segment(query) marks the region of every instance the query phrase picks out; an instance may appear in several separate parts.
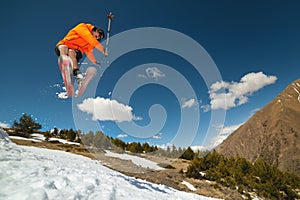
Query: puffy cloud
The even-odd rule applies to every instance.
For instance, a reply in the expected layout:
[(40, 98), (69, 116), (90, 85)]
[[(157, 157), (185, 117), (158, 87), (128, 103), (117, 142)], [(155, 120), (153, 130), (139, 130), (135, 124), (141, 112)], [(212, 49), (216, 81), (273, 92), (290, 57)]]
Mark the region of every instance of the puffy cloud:
[(220, 135), (226, 135), (230, 134), (239, 128), (242, 124), (238, 124), (236, 125), (227, 126), (219, 125), (221, 126), (216, 126), (217, 133)]
[(152, 68), (147, 68), (146, 71), (146, 73), (148, 77), (156, 79), (165, 77), (165, 74), (160, 71), (157, 67), (150, 67)]
[(193, 99), (190, 99), (186, 101), (184, 101), (181, 107), (182, 109), (185, 108), (190, 108), (195, 105), (196, 105), (196, 103), (195, 99), (191, 98)]
[(214, 148), (221, 144), (228, 136), (240, 127), (243, 123), (235, 125), (228, 126), (220, 125), (219, 125), (215, 127), (218, 134), (214, 137), (211, 140), (210, 149)]
[(210, 150), (208, 147), (204, 146), (191, 146), (191, 148), (194, 152), (201, 151)]
[(93, 120), (108, 121), (106, 120), (121, 122), (128, 121), (137, 120), (140, 118), (136, 118), (133, 114), (132, 111), (132, 107), (123, 104), (118, 102), (115, 100), (106, 99), (98, 97), (96, 98), (91, 98), (85, 99), (82, 103), (77, 105), (77, 106), (81, 111), (86, 112), (93, 115)]
[(210, 144), (209, 149), (212, 149), (216, 147), (222, 143), (229, 135), (218, 135), (214, 137), (211, 139), (211, 146)]
[(145, 70), (146, 74), (147, 75), (141, 74), (137, 75), (142, 78), (149, 78), (156, 79), (156, 80), (160, 78), (164, 78), (165, 76), (166, 75), (162, 72), (156, 67), (150, 67)]
[(126, 134), (120, 134), (116, 137), (119, 138), (125, 138), (129, 136)]
[(159, 133), (153, 136), (151, 137), (154, 139), (161, 139), (162, 137), (162, 133)]
[(255, 92), (259, 90), (268, 85), (275, 83), (278, 77), (272, 76), (267, 76), (261, 72), (256, 73), (250, 73), (241, 78), (240, 82), (230, 82), (220, 81), (212, 84), (210, 87), (209, 93), (211, 101), (210, 102), (210, 109), (222, 109), (227, 110), (234, 107), (244, 104), (248, 101), (248, 97), (252, 95)]
[(157, 135), (151, 137), (154, 139), (161, 139), (161, 137)]

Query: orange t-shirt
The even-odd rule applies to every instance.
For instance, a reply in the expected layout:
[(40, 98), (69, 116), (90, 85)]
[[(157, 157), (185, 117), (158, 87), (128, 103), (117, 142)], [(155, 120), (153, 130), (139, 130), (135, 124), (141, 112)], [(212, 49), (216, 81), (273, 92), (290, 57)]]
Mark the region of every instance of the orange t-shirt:
[(80, 23), (75, 27), (69, 31), (67, 35), (60, 41), (57, 44), (57, 46), (62, 44), (68, 46), (68, 48), (76, 50), (79, 50), (87, 55), (88, 58), (94, 63), (96, 63), (96, 60), (92, 52), (94, 48), (97, 48), (100, 52), (104, 51), (104, 47), (103, 46), (99, 41), (94, 38), (92, 34), (92, 29), (95, 27), (91, 24)]

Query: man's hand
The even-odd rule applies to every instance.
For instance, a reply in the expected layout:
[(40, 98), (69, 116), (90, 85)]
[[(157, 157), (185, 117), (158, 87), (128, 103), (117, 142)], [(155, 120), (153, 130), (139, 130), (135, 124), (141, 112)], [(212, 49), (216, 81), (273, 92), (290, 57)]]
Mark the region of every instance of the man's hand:
[(94, 63), (98, 66), (100, 66), (100, 63), (97, 61)]
[(108, 55), (108, 51), (106, 50), (104, 50), (103, 53), (106, 58)]

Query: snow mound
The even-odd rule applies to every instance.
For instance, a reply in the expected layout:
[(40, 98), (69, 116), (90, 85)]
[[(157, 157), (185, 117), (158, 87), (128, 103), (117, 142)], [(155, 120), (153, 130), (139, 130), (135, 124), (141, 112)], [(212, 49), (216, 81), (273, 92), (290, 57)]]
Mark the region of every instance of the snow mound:
[[(168, 200), (172, 199), (181, 200), (187, 199), (200, 200), (212, 200), (212, 198), (184, 192), (162, 185), (155, 184), (139, 179), (129, 177), (105, 167), (97, 161), (81, 156), (61, 151), (38, 148), (34, 147), (18, 146), (11, 142), (1, 142), (4, 139), (1, 139), (0, 151), (0, 199), (45, 199), (49, 200), (53, 199), (58, 200), (73, 199), (106, 200), (110, 199), (121, 200), (130, 200), (139, 199), (148, 200), (153, 199)], [(1, 130), (1, 138), (8, 138), (6, 133), (4, 134)]]
[(123, 154), (116, 153), (106, 150), (106, 151), (105, 155), (109, 157), (120, 158), (118, 159), (126, 160), (130, 160), (135, 164), (139, 166), (141, 166), (145, 168), (149, 168), (155, 170), (165, 170), (165, 168), (159, 167), (157, 164), (157, 163), (151, 161), (144, 158), (143, 158), (136, 156), (131, 155), (122, 153)]
[[(11, 139), (25, 140), (29, 141), (40, 142), (46, 141), (46, 139), (44, 135), (38, 133), (35, 133), (31, 134), (31, 136), (33, 138), (26, 138), (18, 136), (10, 136)], [(49, 141), (57, 141), (64, 144), (71, 144), (80, 146), (80, 143), (67, 141), (68, 140), (57, 138), (49, 138)]]
[(6, 143), (10, 142), (9, 136), (8, 135), (4, 130), (0, 128), (0, 142), (5, 142)]

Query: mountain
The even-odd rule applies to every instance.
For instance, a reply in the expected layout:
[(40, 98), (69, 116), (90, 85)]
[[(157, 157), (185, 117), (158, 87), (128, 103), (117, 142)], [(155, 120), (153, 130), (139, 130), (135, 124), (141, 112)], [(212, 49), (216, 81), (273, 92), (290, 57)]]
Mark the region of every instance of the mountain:
[(261, 157), (271, 164), (273, 164), (283, 171), (293, 172), (300, 175), (300, 79), (292, 83), (268, 104), (259, 111), (254, 114), (247, 122), (240, 127), (225, 140), (220, 145), (216, 150), (226, 156), (232, 156), (239, 155), (244, 157), (253, 163), (257, 158)]

